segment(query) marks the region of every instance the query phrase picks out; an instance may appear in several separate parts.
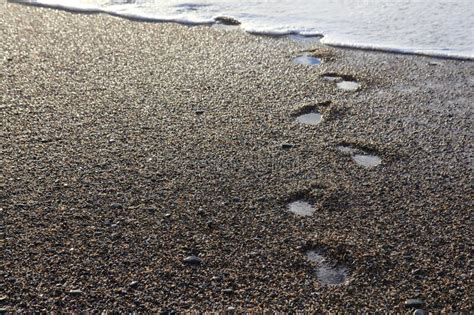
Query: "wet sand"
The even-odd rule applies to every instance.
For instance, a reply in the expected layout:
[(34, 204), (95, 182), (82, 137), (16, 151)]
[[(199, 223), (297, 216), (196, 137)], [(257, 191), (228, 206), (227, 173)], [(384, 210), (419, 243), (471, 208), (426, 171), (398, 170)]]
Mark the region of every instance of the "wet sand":
[[(0, 50), (1, 180), (2, 254), (0, 286), (0, 304), (3, 311), (185, 311), (260, 310), (287, 311), (378, 311), (413, 312), (404, 304), (407, 299), (422, 299), (424, 311), (473, 311), (472, 290), (472, 115), (474, 72), (473, 62), (326, 48), (310, 52), (323, 58), (322, 65), (295, 64), (292, 60), (305, 50), (320, 49), (317, 44), (306, 45), (288, 38), (261, 37), (219, 28), (140, 23), (102, 15), (82, 15), (0, 2)], [(340, 90), (336, 81), (322, 78), (327, 73), (360, 83), (356, 91)], [(289, 212), (288, 203), (303, 199), (313, 207), (308, 217)], [(318, 125), (300, 124), (295, 117), (310, 110), (323, 115)], [(321, 281), (322, 269), (344, 270), (346, 278), (330, 274), (339, 284), (326, 284)], [(354, 156), (376, 155), (382, 162), (372, 168), (358, 165)], [(317, 259), (307, 259), (310, 253), (317, 253)]]

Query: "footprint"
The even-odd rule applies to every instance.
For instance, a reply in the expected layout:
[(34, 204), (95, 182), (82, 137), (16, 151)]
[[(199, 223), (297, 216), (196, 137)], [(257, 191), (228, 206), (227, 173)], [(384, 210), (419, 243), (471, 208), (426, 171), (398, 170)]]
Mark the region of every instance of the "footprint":
[(378, 156), (369, 154), (357, 154), (352, 157), (352, 158), (357, 164), (367, 168), (371, 168), (380, 165), (382, 161)]
[(323, 248), (317, 248), (306, 251), (306, 256), (309, 261), (316, 266), (316, 276), (319, 282), (324, 285), (339, 285), (344, 284), (347, 280), (349, 273), (347, 268), (343, 266), (333, 264), (328, 259), (325, 254), (326, 250)]
[(313, 215), (316, 210), (313, 204), (309, 201), (303, 199), (299, 199), (291, 202), (287, 205), (288, 211), (293, 213), (298, 216), (309, 216)]
[(285, 198), (282, 202), (286, 203), (286, 210), (298, 216), (303, 217), (310, 216), (314, 215), (317, 211), (321, 209), (321, 202), (323, 202), (328, 194), (328, 190), (332, 188), (324, 184), (319, 182), (313, 181), (307, 181), (303, 186), (304, 188), (292, 191), (290, 189), (288, 198)]
[(335, 73), (325, 73), (321, 76), (325, 81), (335, 82), (337, 87), (340, 89), (347, 91), (355, 91), (359, 89), (360, 85), (354, 77), (350, 75), (342, 75)]
[(293, 59), (293, 62), (297, 64), (314, 65), (319, 65), (324, 62), (327, 61), (331, 60), (335, 57), (331, 50), (324, 48), (315, 48), (317, 49), (306, 50), (304, 51), (298, 56)]
[(308, 54), (303, 54), (293, 58), (293, 63), (297, 64), (308, 65), (320, 65), (322, 62), (323, 61), (319, 58), (312, 56)]
[(302, 124), (312, 125), (316, 125), (320, 123), (322, 120), (323, 115), (317, 112), (308, 112), (310, 113), (303, 114), (296, 117), (296, 121)]
[(381, 158), (374, 154), (373, 150), (371, 150), (354, 145), (345, 143), (343, 143), (335, 147), (342, 153), (351, 156), (352, 160), (357, 164), (365, 168), (372, 168), (380, 165), (382, 162)]
[(294, 116), (296, 121), (301, 124), (310, 125), (317, 125), (322, 121), (324, 116), (323, 112), (326, 112), (331, 104), (331, 101), (316, 103), (313, 104), (309, 103), (297, 105), (296, 109), (293, 112), (292, 116)]

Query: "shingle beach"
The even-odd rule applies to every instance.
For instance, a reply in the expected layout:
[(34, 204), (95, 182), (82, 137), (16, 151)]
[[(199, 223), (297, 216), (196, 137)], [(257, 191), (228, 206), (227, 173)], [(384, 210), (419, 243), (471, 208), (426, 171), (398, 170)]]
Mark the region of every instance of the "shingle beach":
[[(53, 311), (185, 312), (192, 311), (264, 312), (378, 311), (395, 313), (473, 311), (473, 236), (472, 213), (474, 62), (341, 49), (289, 37), (257, 37), (229, 27), (191, 26), (168, 23), (143, 23), (105, 15), (79, 14), (0, 1), (0, 7), (0, 67), (1, 167), (0, 188), (1, 246), (0, 308), (2, 312)], [(296, 64), (293, 58), (303, 55), (320, 57), (321, 65)], [(306, 125), (297, 117), (308, 113), (319, 114), (320, 122)], [(357, 82), (358, 87), (346, 90), (337, 87), (341, 81)], [(293, 213), (290, 204), (306, 207), (299, 213)]]

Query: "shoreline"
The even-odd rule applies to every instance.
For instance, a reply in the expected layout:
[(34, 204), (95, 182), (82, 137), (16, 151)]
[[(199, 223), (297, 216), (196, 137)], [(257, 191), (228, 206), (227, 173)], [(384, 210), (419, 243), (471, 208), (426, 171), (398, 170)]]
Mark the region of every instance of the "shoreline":
[[(429, 312), (469, 311), (474, 308), (469, 292), (474, 277), (470, 269), (473, 234), (469, 224), (472, 213), (472, 111), (474, 64), (466, 61), (333, 48), (313, 43), (308, 45), (285, 38), (275, 39), (203, 26), (189, 27), (172, 23), (136, 23), (106, 15), (86, 15), (6, 3), (0, 14), (0, 33), (2, 166), (1, 198), (3, 266), (0, 297), (2, 311), (135, 311), (139, 312), (228, 311), (411, 312), (417, 307)], [(321, 65), (295, 64), (292, 59), (306, 52), (322, 59)], [(319, 113), (317, 125), (304, 125), (297, 118), (307, 113)], [(337, 85), (343, 81), (359, 83), (357, 90), (340, 90)], [(303, 207), (293, 213), (291, 204)]]
[[(191, 27), (198, 26), (207, 26), (211, 27), (217, 25), (229, 25), (221, 22), (229, 19), (234, 23), (240, 24), (240, 21), (236, 20), (232, 17), (218, 17), (212, 21), (199, 23), (181, 21), (174, 19), (166, 19), (152, 18), (123, 14), (95, 8), (73, 8), (68, 6), (39, 3), (27, 3), (15, 0), (5, 0), (13, 4), (50, 9), (59, 10), (75, 14), (103, 14), (125, 19), (133, 22), (150, 23), (174, 23)], [(384, 53), (430, 57), (440, 59), (467, 61), (474, 62), (474, 56), (456, 55), (457, 54), (445, 55), (438, 52), (417, 50), (391, 47), (381, 47), (364, 44), (321, 43), (324, 45), (331, 47), (343, 49), (351, 49), (372, 52), (380, 52)], [(320, 37), (322, 41), (325, 35), (320, 33), (308, 35), (295, 32), (280, 34), (260, 32), (252, 32), (241, 29), (239, 30), (251, 35), (278, 38), (282, 37), (299, 36), (308, 38), (315, 37)]]

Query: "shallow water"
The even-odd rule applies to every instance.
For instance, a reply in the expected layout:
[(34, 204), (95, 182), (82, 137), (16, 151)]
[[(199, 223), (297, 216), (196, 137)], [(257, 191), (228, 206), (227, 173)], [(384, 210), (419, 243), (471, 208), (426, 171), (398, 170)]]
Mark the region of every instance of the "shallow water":
[(308, 261), (316, 264), (316, 275), (319, 282), (326, 285), (338, 285), (343, 284), (346, 280), (348, 276), (348, 272), (347, 268), (340, 266), (332, 266), (321, 252), (317, 250), (311, 250), (306, 253)]
[(318, 65), (322, 63), (321, 59), (312, 56), (306, 55), (301, 55), (303, 56), (299, 56), (293, 59), (293, 61), (295, 64), (312, 65)]
[(295, 201), (288, 204), (288, 210), (293, 213), (299, 216), (312, 216), (315, 211), (315, 210), (314, 206), (309, 203), (309, 202), (301, 200), (297, 200), (299, 201)]
[(297, 117), (296, 120), (300, 123), (302, 124), (315, 125), (319, 124), (322, 120), (322, 116), (320, 113), (314, 112), (310, 112), (312, 113), (303, 114)]

